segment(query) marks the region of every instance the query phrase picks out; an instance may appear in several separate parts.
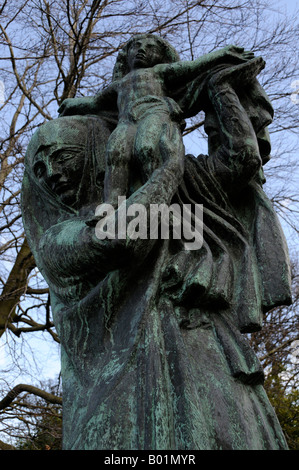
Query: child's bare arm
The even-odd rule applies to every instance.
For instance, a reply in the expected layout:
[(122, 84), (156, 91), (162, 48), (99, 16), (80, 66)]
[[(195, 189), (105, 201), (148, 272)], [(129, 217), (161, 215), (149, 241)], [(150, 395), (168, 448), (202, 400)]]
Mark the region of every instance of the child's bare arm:
[(110, 86), (100, 92), (96, 95), (91, 97), (69, 98), (63, 101), (58, 110), (59, 116), (64, 116), (78, 114), (76, 115), (96, 114), (100, 111), (107, 110), (114, 110), (116, 107), (116, 91), (114, 86), (110, 85)]
[(209, 73), (213, 67), (222, 64), (238, 64), (253, 58), (254, 56), (253, 52), (244, 51), (244, 48), (231, 45), (204, 55), (193, 61), (181, 61), (169, 64), (161, 64), (154, 66), (155, 70), (159, 75), (163, 75), (163, 79), (170, 84), (172, 82), (177, 83), (181, 81), (194, 79), (200, 75)]
[(77, 115), (96, 114), (97, 110), (95, 97), (82, 97), (80, 98), (68, 98), (63, 101), (58, 110), (59, 116)]

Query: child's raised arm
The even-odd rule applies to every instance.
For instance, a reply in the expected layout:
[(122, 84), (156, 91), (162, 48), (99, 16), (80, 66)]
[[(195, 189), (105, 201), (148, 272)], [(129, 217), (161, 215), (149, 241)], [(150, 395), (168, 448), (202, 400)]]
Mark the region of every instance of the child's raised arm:
[(203, 74), (208, 74), (212, 69), (214, 67), (221, 64), (238, 64), (251, 59), (255, 56), (252, 52), (244, 51), (244, 48), (230, 45), (223, 48), (204, 55), (193, 61), (181, 61), (169, 64), (159, 64), (154, 67), (156, 72), (160, 75), (163, 75), (164, 80), (170, 84), (174, 81), (176, 83), (184, 81), (190, 81)]

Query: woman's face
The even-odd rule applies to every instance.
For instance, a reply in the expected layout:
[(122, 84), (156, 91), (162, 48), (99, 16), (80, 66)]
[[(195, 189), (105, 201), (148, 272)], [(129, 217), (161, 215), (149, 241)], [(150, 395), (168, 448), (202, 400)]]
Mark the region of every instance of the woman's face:
[(33, 168), (34, 173), (37, 179), (41, 182), (43, 181), (60, 199), (63, 203), (69, 206), (74, 207), (77, 201), (78, 190), (82, 176), (84, 163), (84, 148), (81, 149), (73, 145), (71, 146), (63, 145), (61, 149), (59, 145), (52, 145), (48, 146), (42, 146), (36, 155), (36, 159)]
[(105, 164), (105, 149), (111, 132), (103, 120), (97, 118), (81, 116), (68, 116), (56, 119), (43, 124), (37, 131), (29, 143), (25, 160), (26, 165), (34, 175), (37, 182), (40, 186), (47, 186), (51, 192), (56, 194), (63, 204), (77, 210), (94, 203), (101, 195), (104, 182)]

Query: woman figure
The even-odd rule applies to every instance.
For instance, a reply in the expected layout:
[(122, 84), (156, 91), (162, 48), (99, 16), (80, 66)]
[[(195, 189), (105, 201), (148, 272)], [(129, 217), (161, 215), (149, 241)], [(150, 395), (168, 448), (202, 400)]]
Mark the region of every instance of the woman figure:
[[(263, 370), (242, 333), (261, 328), (262, 312), (290, 301), (287, 254), (281, 229), (269, 202), (261, 189), (261, 152), (256, 133), (232, 85), (236, 71), (215, 77), (209, 84), (210, 110), (206, 124), (210, 139), (210, 156), (185, 156), (180, 139), (173, 134), (162, 135), (161, 145), (165, 163), (154, 171), (150, 179), (130, 196), (124, 204), (142, 203), (148, 211), (150, 204), (197, 203), (204, 205), (204, 243), (199, 251), (186, 251), (181, 240), (126, 239), (98, 240), (91, 220), (94, 208), (103, 201), (105, 150), (109, 132), (101, 119), (88, 116), (61, 117), (40, 127), (28, 147), (23, 187), (23, 215), (26, 234), (38, 266), (50, 287), (53, 316), (61, 341), (63, 392), (64, 449), (160, 450), (286, 449), (286, 443), (277, 419), (263, 388)], [(241, 146), (239, 133), (234, 140), (234, 129), (226, 114), (231, 105), (246, 138)], [(265, 106), (264, 125), (269, 123), (269, 114)], [(166, 159), (170, 152), (175, 158)], [(263, 243), (270, 238), (271, 244)]]

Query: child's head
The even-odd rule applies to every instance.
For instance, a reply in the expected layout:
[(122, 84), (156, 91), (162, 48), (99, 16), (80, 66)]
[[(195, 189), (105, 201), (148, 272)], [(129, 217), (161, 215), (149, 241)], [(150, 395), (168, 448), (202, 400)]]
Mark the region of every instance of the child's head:
[[(134, 36), (128, 41), (119, 53), (116, 62), (113, 73), (113, 80), (119, 79), (126, 75), (130, 70), (131, 68), (150, 67), (158, 63), (170, 63), (179, 61), (179, 55), (171, 45), (167, 41), (160, 37), (152, 34), (143, 34)], [(139, 50), (141, 53), (137, 54)]]

